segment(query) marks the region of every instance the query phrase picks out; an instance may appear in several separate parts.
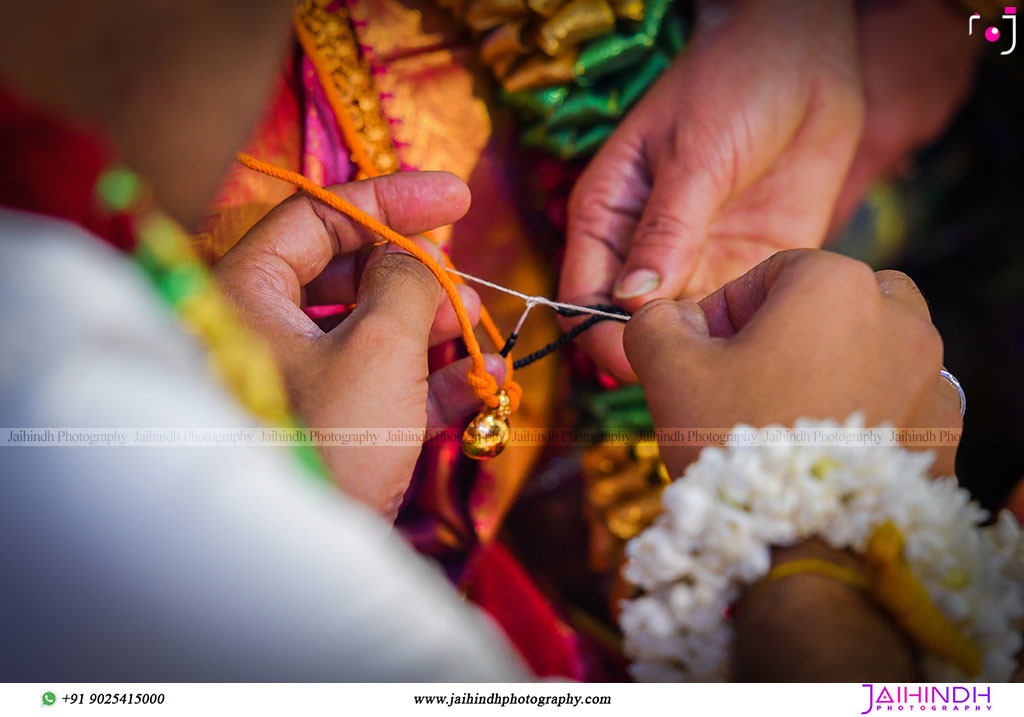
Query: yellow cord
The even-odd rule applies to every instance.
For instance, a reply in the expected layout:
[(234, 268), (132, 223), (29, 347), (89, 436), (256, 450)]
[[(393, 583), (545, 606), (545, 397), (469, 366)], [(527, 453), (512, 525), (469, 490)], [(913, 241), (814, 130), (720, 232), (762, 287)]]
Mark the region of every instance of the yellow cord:
[(769, 588), (784, 579), (795, 575), (811, 573), (830, 578), (869, 595), (887, 611), (906, 634), (919, 646), (938, 657), (955, 665), (968, 676), (976, 676), (981, 670), (981, 656), (978, 647), (958, 630), (934, 603), (923, 585), (912, 573), (905, 559), (903, 536), (891, 522), (875, 528), (864, 555), (866, 574), (825, 560), (810, 558), (794, 560), (776, 566), (748, 593), (747, 604), (761, 598)]
[(978, 647), (961, 633), (936, 606), (919, 580), (915, 578), (905, 560), (903, 536), (891, 522), (877, 527), (870, 540), (865, 555), (871, 583), (871, 594), (893, 617), (909, 636), (919, 645), (933, 654), (955, 665), (968, 676), (976, 676), (981, 670), (981, 656)]
[(829, 561), (813, 558), (804, 558), (783, 563), (772, 568), (760, 582), (752, 589), (747, 598), (748, 601), (757, 601), (767, 589), (782, 580), (795, 575), (808, 573), (820, 575), (840, 582), (860, 591), (867, 591), (870, 586), (868, 578), (863, 574), (855, 570), (838, 565)]

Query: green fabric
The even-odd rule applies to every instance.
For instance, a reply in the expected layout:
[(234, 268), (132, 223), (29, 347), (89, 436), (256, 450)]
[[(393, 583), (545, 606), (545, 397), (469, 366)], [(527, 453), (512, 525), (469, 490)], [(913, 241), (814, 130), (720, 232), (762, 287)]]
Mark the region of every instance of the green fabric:
[(675, 3), (671, 0), (647, 0), (643, 21), (621, 20), (613, 33), (595, 39), (583, 46), (574, 68), (575, 82), (543, 89), (501, 94), (499, 99), (529, 123), (520, 132), (522, 146), (543, 151), (567, 160), (586, 157), (595, 153), (610, 135), (627, 110), (638, 101), (686, 44), (688, 3)]

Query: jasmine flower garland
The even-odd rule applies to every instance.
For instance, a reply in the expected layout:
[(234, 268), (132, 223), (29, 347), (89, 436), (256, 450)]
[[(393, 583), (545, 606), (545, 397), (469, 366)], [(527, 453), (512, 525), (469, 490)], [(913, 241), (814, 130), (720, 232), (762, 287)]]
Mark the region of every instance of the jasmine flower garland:
[(895, 445), (819, 446), (796, 445), (798, 433), (816, 429), (864, 430), (863, 416), (856, 414), (845, 422), (800, 420), (792, 430), (774, 426), (758, 430), (737, 425), (726, 448), (706, 448), (681, 479), (666, 488), (663, 497), (664, 512), (652, 526), (627, 544), (623, 576), (645, 594), (624, 603), (620, 619), (633, 676), (641, 681), (728, 680), (733, 631), (722, 615), (744, 589), (764, 577), (770, 569), (772, 546), (788, 546), (816, 536), (834, 548), (864, 553), (873, 535), (881, 526), (892, 525), (904, 538), (903, 560), (939, 611), (981, 653), (980, 671), (973, 676), (931, 654), (925, 657), (923, 668), (929, 679), (941, 681), (1006, 681), (1013, 674), (1024, 628), (1024, 540), (1016, 519), (1005, 510), (992, 525), (982, 527), (989, 517), (951, 477), (932, 481), (927, 472), (935, 458), (931, 453), (911, 452)]

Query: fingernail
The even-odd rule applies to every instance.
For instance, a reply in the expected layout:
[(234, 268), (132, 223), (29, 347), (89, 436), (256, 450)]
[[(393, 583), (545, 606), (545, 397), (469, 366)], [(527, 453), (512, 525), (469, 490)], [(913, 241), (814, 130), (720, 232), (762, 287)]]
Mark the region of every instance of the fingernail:
[(704, 312), (699, 305), (693, 302), (678, 302), (678, 306), (681, 318), (688, 326), (692, 333), (707, 336), (710, 334), (707, 318)]
[(412, 254), (399, 246), (395, 243), (389, 241), (386, 246), (385, 253), (387, 254), (391, 254), (395, 253), (400, 254), (404, 254), (412, 256)]
[(628, 274), (617, 283), (614, 292), (614, 296), (619, 299), (629, 299), (639, 297), (656, 289), (661, 284), (661, 278), (659, 274), (647, 269), (639, 269)]

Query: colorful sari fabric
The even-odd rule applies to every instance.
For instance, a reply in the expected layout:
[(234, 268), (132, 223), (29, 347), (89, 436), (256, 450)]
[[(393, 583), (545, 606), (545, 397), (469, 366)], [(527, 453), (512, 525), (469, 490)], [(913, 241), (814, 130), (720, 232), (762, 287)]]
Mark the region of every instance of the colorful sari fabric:
[[(264, 119), (246, 148), (250, 154), (302, 172), (322, 185), (350, 181), (375, 170), (450, 170), (469, 182), (474, 204), (462, 222), (434, 233), (462, 270), (532, 294), (552, 294), (556, 285), (556, 241), (546, 217), (544, 195), (529, 185), (526, 158), (520, 157), (512, 121), (493, 109), (484, 72), (473, 67), (474, 48), (444, 10), (429, 2), (367, 1), (343, 3), (318, 0), (302, 5), (296, 19), (300, 48), (287, 66)], [(460, 587), (499, 621), (537, 674), (585, 680), (608, 677), (587, 639), (580, 637), (499, 540), (505, 517), (537, 460), (542, 445), (511, 445), (499, 459), (481, 465), (464, 458), (457, 443), (425, 445), (397, 524), (420, 552), (436, 558)], [(292, 191), (288, 186), (238, 167), (232, 169), (195, 241), (209, 260), (222, 255), (255, 222)], [(564, 368), (555, 360), (539, 363), (516, 375), (525, 392), (515, 419), (516, 428), (549, 428)], [(519, 299), (484, 289), (480, 293), (499, 327), (507, 334), (524, 308)], [(559, 335), (552, 316), (535, 311), (519, 336), (519, 346), (542, 346)], [(431, 351), (432, 370), (460, 357), (462, 347), (454, 342)], [(357, 127), (355, 143), (346, 136), (344, 124)]]

